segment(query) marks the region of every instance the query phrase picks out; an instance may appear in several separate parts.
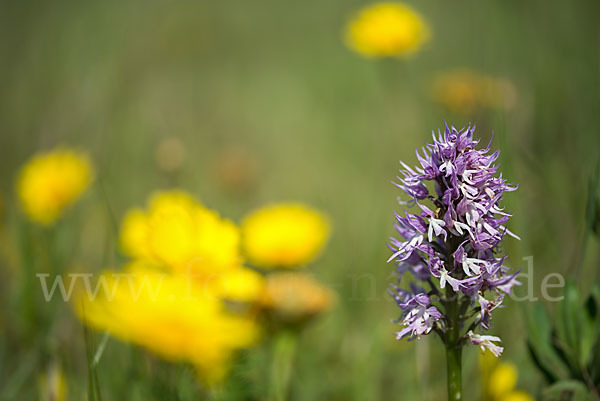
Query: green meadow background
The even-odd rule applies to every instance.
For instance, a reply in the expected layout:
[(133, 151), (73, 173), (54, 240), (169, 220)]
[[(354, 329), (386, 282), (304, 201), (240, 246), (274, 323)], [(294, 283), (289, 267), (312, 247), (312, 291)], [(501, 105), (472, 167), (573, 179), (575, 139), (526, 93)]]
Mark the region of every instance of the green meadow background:
[[(152, 190), (176, 187), (190, 191), (210, 207), (238, 222), (247, 211), (266, 203), (285, 200), (303, 201), (325, 211), (332, 218), (333, 234), (324, 255), (310, 267), (317, 277), (338, 291), (337, 307), (302, 333), (291, 386), (291, 400), (439, 400), (445, 397), (445, 362), (440, 341), (433, 337), (410, 343), (393, 339), (399, 310), (385, 292), (395, 266), (388, 264), (387, 238), (392, 234), (398, 189), (391, 185), (401, 161), (416, 164), (415, 151), (446, 121), (460, 127), (474, 123), (485, 145), (494, 133), (493, 149), (500, 149), (503, 175), (521, 187), (506, 196), (505, 204), (515, 215), (509, 227), (523, 239), (505, 241), (510, 266), (527, 268), (523, 257), (534, 256), (534, 274), (516, 293), (524, 296), (529, 284), (538, 298), (543, 277), (552, 272), (575, 274), (583, 290), (599, 280), (600, 251), (597, 242), (590, 240), (582, 258), (588, 181), (600, 157), (600, 1), (517, 0), (409, 1), (431, 24), (432, 40), (410, 59), (368, 60), (347, 49), (342, 38), (345, 22), (365, 1), (190, 1), (186, 0), (72, 1), (0, 0), (0, 191), (2, 215), (0, 282), (0, 400), (37, 400), (39, 376), (53, 363), (62, 365), (69, 387), (68, 400), (86, 400), (88, 377), (84, 331), (66, 303), (44, 304), (39, 282), (33, 281), (36, 305), (22, 305), (23, 284), (53, 263), (65, 271), (96, 271), (123, 261), (115, 245), (118, 223), (128, 208), (143, 205)], [(53, 230), (42, 230), (26, 223), (14, 196), (15, 176), (21, 164), (36, 151), (71, 145), (91, 152), (97, 171), (96, 184)], [(104, 400), (197, 400), (203, 397), (190, 367), (159, 363), (142, 351), (111, 338), (96, 371)], [(431, 100), (431, 86), (436, 74), (462, 67), (510, 80), (516, 89), (516, 106), (506, 111), (480, 110), (469, 115), (451, 113)], [(543, 384), (527, 353), (522, 311), (529, 303), (509, 301), (495, 313), (493, 333), (504, 338), (504, 359), (518, 364), (520, 387), (535, 395)], [(262, 399), (267, 384), (259, 373), (267, 365), (265, 346), (243, 356), (226, 392), (212, 397), (236, 400)], [(465, 350), (464, 399), (480, 400), (480, 389), (476, 347)], [(165, 140), (179, 141), (185, 157), (180, 170), (161, 170), (156, 151)]]

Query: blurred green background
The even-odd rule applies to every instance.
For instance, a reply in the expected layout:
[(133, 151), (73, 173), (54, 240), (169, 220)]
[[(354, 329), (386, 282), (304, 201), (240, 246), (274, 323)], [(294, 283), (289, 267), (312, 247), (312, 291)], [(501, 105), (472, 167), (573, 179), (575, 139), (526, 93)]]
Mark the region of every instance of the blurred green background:
[[(23, 275), (18, 239), (29, 234), (14, 200), (15, 174), (22, 163), (35, 152), (62, 144), (86, 149), (92, 154), (98, 174), (95, 187), (61, 223), (55, 251), (74, 268), (89, 271), (118, 263), (118, 256), (107, 258), (105, 246), (115, 240), (115, 225), (130, 206), (141, 205), (152, 190), (177, 186), (196, 194), (206, 205), (237, 221), (251, 208), (273, 201), (298, 199), (329, 213), (335, 230), (327, 250), (312, 270), (340, 294), (337, 308), (303, 333), (291, 391), (293, 400), (439, 400), (444, 393), (445, 377), (441, 343), (429, 337), (418, 343), (395, 342), (397, 308), (385, 294), (394, 266), (386, 263), (398, 190), (391, 185), (401, 160), (415, 165), (414, 149), (430, 139), (430, 132), (448, 121), (460, 127), (474, 122), (485, 145), (494, 131), (493, 148), (500, 149), (503, 174), (520, 188), (506, 197), (505, 204), (515, 214), (510, 227), (523, 241), (507, 240), (510, 266), (526, 268), (523, 257), (534, 255), (533, 289), (538, 297), (542, 277), (551, 272), (574, 273), (580, 264), (579, 278), (584, 289), (598, 279), (599, 246), (590, 241), (585, 260), (581, 256), (588, 179), (600, 155), (600, 1), (523, 0), (410, 2), (431, 23), (432, 41), (408, 60), (365, 60), (345, 47), (342, 34), (348, 17), (367, 2), (356, 1), (164, 1), (144, 0), (88, 2), (62, 0), (50, 2), (4, 0), (0, 1), (0, 188), (3, 215), (0, 330), (0, 399), (36, 400), (38, 377), (51, 361), (58, 360), (66, 370), (70, 400), (86, 399), (87, 373), (83, 331), (66, 304), (58, 304), (33, 338), (23, 337), (19, 319), (17, 282)], [(184, 367), (155, 371), (133, 347), (111, 340), (97, 370), (105, 400), (199, 399), (192, 371)], [(451, 112), (433, 101), (430, 88), (437, 74), (461, 67), (509, 80), (515, 88), (516, 102), (510, 110), (480, 110), (466, 114)], [(510, 302), (495, 314), (493, 333), (504, 338), (505, 359), (516, 362), (520, 369), (519, 386), (534, 394), (542, 383), (526, 353), (522, 311), (525, 303)], [(465, 399), (479, 400), (477, 350), (472, 346), (465, 351), (465, 382), (472, 388)], [(34, 258), (50, 257), (38, 252), (34, 241)], [(257, 386), (243, 380), (237, 386)]]

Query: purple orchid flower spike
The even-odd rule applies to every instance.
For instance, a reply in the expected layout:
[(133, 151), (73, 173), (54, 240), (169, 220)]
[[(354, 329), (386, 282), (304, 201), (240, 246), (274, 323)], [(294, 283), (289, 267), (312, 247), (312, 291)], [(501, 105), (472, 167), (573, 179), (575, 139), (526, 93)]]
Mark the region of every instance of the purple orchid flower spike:
[(402, 330), (396, 333), (397, 338), (417, 339), (432, 332), (437, 332), (447, 346), (449, 400), (461, 400), (461, 386), (460, 371), (462, 346), (471, 343), (489, 350), (498, 356), (504, 349), (494, 343), (501, 342), (498, 337), (475, 333), (490, 329), (493, 310), (500, 308), (504, 298), (518, 282), (515, 274), (503, 264), (505, 256), (499, 254), (500, 244), (507, 235), (519, 239), (506, 226), (511, 216), (500, 205), (503, 194), (518, 189), (506, 182), (495, 163), (499, 156), (499, 151), (490, 153), (491, 142), (485, 149), (477, 149), (479, 141), (473, 138), (475, 126), (461, 129), (446, 125), (442, 132), (433, 133), (433, 141), (415, 153), (420, 165), (413, 167), (401, 162), (402, 167), (395, 183), (409, 198), (399, 201), (401, 205), (416, 206), (414, 214), (405, 210), (404, 215), (397, 214), (395, 227), (400, 238), (392, 238), (389, 244), (392, 254), (389, 260), (396, 262), (398, 276), (410, 275), (413, 280), (429, 286), (429, 292), (413, 285), (408, 291), (395, 287), (391, 292), (402, 312), (399, 322), (403, 325)]

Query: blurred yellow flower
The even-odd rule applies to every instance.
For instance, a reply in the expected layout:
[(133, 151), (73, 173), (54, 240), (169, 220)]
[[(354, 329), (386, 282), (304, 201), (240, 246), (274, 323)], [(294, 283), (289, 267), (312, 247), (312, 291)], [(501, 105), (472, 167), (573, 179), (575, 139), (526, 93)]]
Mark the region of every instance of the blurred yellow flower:
[(489, 394), (494, 400), (499, 399), (503, 399), (504, 396), (509, 393), (515, 388), (517, 381), (517, 375), (518, 375), (516, 367), (511, 363), (499, 363), (491, 372), (488, 386)]
[(201, 379), (212, 385), (222, 380), (226, 374), (235, 351), (253, 345), (259, 338), (259, 327), (252, 316), (231, 314), (220, 299), (214, 297), (212, 293), (197, 282), (182, 275), (165, 275), (138, 262), (119, 273), (106, 272), (100, 277), (104, 290), (100, 290), (95, 299), (89, 291), (80, 291), (74, 306), (79, 317), (87, 324), (97, 329), (109, 331), (115, 337), (144, 347), (167, 360), (189, 362), (195, 366)]
[(507, 362), (501, 362), (489, 352), (481, 353), (480, 362), (482, 373), (483, 389), (484, 397), (484, 401), (534, 401), (532, 397), (527, 393), (521, 390), (514, 390), (517, 384), (518, 374), (518, 370), (514, 364)]
[(516, 101), (516, 91), (513, 85), (509, 81), (502, 79), (477, 73), (466, 69), (459, 69), (443, 73), (438, 75), (434, 81), (433, 86), (433, 99), (450, 111), (468, 114), (483, 108), (494, 109), (509, 109), (513, 107)]
[(308, 274), (297, 272), (283, 272), (267, 274), (264, 294), (262, 300), (262, 306), (280, 321), (291, 323), (300, 323), (310, 318), (323, 313), (331, 309), (335, 299), (334, 293), (328, 288), (321, 284)]
[(323, 247), (328, 238), (330, 229), (328, 219), (322, 214), (304, 205), (295, 203), (282, 203), (268, 206), (253, 212), (245, 218), (242, 224), (242, 244), (250, 262), (260, 267), (270, 268), (285, 267), (294, 267), (306, 264), (314, 259)]
[(65, 401), (67, 398), (67, 392), (68, 388), (65, 376), (61, 368), (56, 364), (52, 364), (45, 373), (41, 373), (39, 381), (40, 391), (40, 401)]
[(221, 218), (218, 213), (206, 208), (185, 192), (177, 191), (158, 192), (151, 198), (147, 211), (140, 209), (133, 209), (125, 216), (121, 231), (121, 244), (125, 253), (136, 259), (145, 260), (168, 267), (174, 272), (196, 275), (200, 278), (220, 273), (239, 267), (242, 260), (239, 251), (240, 234), (237, 226), (231, 221)]
[(217, 275), (214, 289), (216, 294), (223, 299), (232, 301), (249, 303), (258, 301), (263, 296), (265, 284), (264, 277), (259, 273), (246, 267), (242, 267)]
[(419, 13), (406, 4), (393, 2), (381, 2), (366, 7), (360, 11), (348, 24), (346, 32), (346, 42), (350, 48), (367, 57), (405, 56), (414, 53), (429, 39), (430, 31), (428, 26)]
[(37, 154), (30, 159), (20, 171), (17, 184), (17, 194), (24, 210), (30, 219), (44, 225), (51, 225), (59, 218), (65, 209), (77, 200), (93, 180), (94, 173), (89, 157), (85, 153), (67, 149), (56, 149), (50, 152)]

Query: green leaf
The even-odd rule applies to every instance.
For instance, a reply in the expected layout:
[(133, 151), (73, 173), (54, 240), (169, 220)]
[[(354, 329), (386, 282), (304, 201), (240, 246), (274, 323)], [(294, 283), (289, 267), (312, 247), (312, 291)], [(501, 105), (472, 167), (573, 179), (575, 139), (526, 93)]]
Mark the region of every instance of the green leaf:
[(556, 352), (552, 345), (552, 325), (545, 306), (540, 302), (531, 305), (530, 309), (525, 309), (526, 313), (526, 322), (528, 333), (528, 343), (536, 361), (543, 372), (548, 375), (552, 381), (569, 378), (569, 371)]
[(589, 182), (587, 206), (586, 209), (586, 219), (587, 225), (590, 231), (597, 235), (600, 235), (600, 197), (599, 193), (600, 189), (600, 162)]
[(584, 315), (580, 300), (579, 292), (573, 280), (568, 279), (564, 288), (564, 298), (557, 306), (557, 318), (555, 321), (558, 337), (558, 341), (557, 345), (574, 373), (579, 376), (581, 373), (581, 362), (580, 347), (582, 327), (582, 323)]
[(86, 349), (87, 360), (88, 370), (88, 401), (102, 401), (99, 382), (97, 372), (97, 368), (93, 362), (94, 348), (93, 340), (90, 331), (84, 323), (83, 327), (84, 337), (84, 341)]
[(590, 217), (591, 225), (592, 232), (597, 235), (600, 235), (600, 200), (597, 200), (593, 209), (593, 215)]
[(592, 288), (591, 293), (586, 301), (584, 310), (585, 310), (582, 327), (580, 349), (581, 361), (584, 366), (590, 366), (592, 363), (594, 347), (600, 336), (600, 287), (596, 282)]
[(600, 285), (596, 283), (592, 287), (590, 296), (586, 305), (587, 314), (592, 323), (592, 331), (588, 334), (589, 340), (586, 337), (586, 342), (592, 340), (592, 345), (586, 343), (586, 347), (590, 346), (590, 353), (587, 365), (592, 379), (596, 384), (600, 383)]
[(565, 380), (556, 383), (542, 391), (541, 398), (542, 401), (593, 401), (594, 399), (592, 394), (588, 390), (586, 386), (581, 382), (574, 380)]

